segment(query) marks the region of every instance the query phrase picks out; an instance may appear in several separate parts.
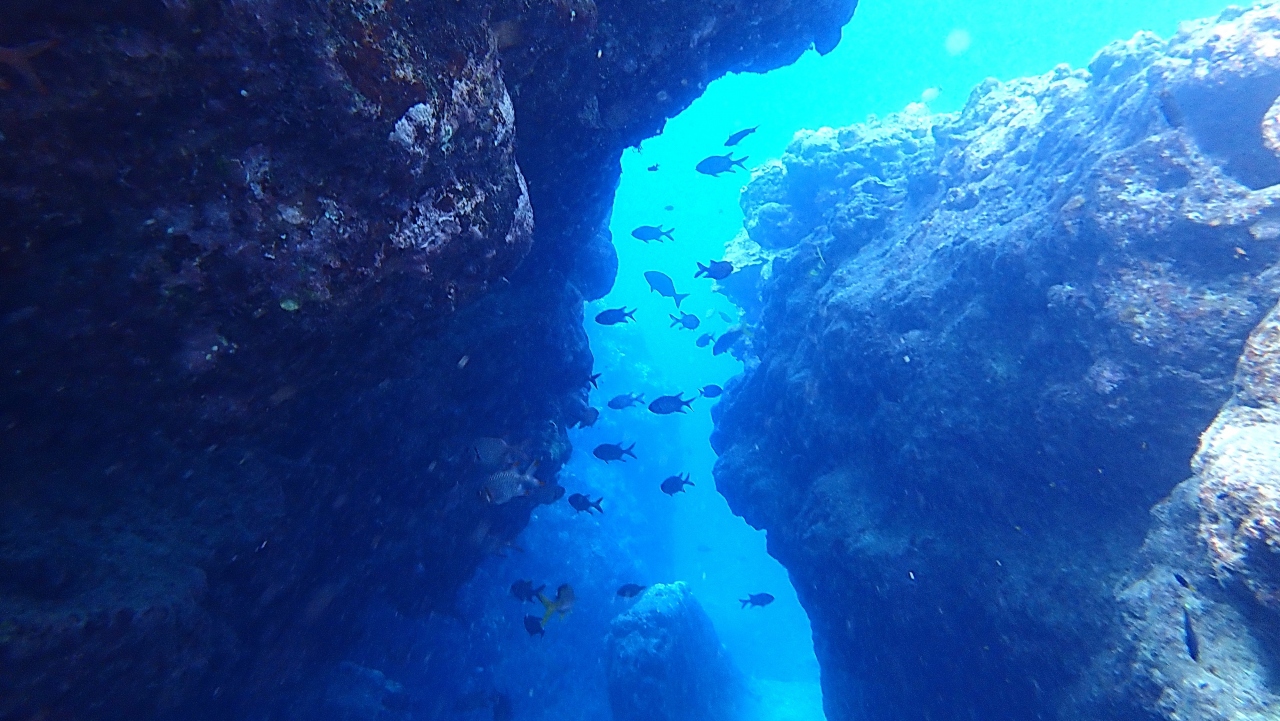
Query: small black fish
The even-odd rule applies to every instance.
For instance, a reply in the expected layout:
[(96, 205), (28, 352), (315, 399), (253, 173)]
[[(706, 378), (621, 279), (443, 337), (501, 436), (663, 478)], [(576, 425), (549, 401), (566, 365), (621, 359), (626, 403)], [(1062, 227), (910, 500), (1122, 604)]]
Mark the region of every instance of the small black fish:
[(598, 390), (598, 380), (602, 373), (596, 373), (589, 376), (587, 380), (591, 387)]
[(668, 206), (664, 206), (664, 210), (670, 212), (670, 211), (674, 211), (675, 207), (672, 205), (666, 205)]
[(735, 166), (745, 169), (744, 161), (748, 159), (745, 155), (742, 159), (732, 159), (732, 153), (721, 156), (711, 156), (704, 159), (695, 166), (695, 170), (700, 173), (716, 177), (725, 172), (732, 172)]
[(582, 412), (577, 422), (578, 428), (585, 428), (593, 426), (599, 418), (600, 414), (600, 410), (593, 407), (586, 407)]
[(665, 297), (669, 297), (673, 299), (678, 310), (682, 300), (690, 294), (680, 294), (676, 292), (672, 279), (665, 274), (657, 271), (647, 271), (643, 274), (651, 288), (651, 292), (656, 292)]
[(537, 594), (545, 589), (545, 585), (534, 587), (532, 581), (521, 579), (512, 584), (510, 591), (513, 596), (523, 602), (532, 602), (536, 600)]
[(565, 495), (566, 491), (564, 487), (554, 483), (543, 485), (531, 490), (526, 496), (533, 504), (548, 505), (553, 504)]
[(732, 323), (735, 321), (726, 313), (720, 310), (719, 314), (720, 318), (726, 323)]
[(617, 594), (618, 596), (626, 598), (634, 598), (644, 591), (648, 587), (636, 584), (630, 583), (622, 586), (618, 589)]
[(623, 307), (615, 309), (608, 309), (599, 313), (595, 316), (595, 320), (598, 324), (607, 325), (623, 324), (634, 319), (635, 310), (627, 311), (624, 305)]
[(713, 355), (719, 355), (732, 350), (743, 337), (745, 333), (739, 329), (725, 331), (715, 342), (713, 348)]
[(776, 599), (771, 594), (765, 593), (751, 594), (747, 599), (739, 599), (742, 605), (741, 608), (745, 609), (749, 605), (753, 607), (764, 607), (771, 603)]
[(622, 448), (621, 444), (602, 444), (596, 447), (593, 451), (593, 455), (599, 459), (607, 463), (615, 460), (625, 462), (624, 456), (628, 455), (635, 459), (637, 457), (633, 452), (635, 442), (626, 448)]
[(603, 514), (603, 510), (601, 506), (602, 497), (593, 502), (586, 495), (574, 493), (568, 497), (569, 504), (578, 512), (586, 511), (590, 514), (593, 508)]
[(685, 485), (692, 486), (696, 485), (689, 480), (689, 474), (686, 473), (683, 477), (679, 475), (669, 477), (662, 482), (660, 487), (662, 491), (669, 496), (673, 496), (677, 493), (684, 492)]
[(1198, 662), (1200, 653), (1200, 646), (1198, 637), (1194, 629), (1188, 610), (1184, 608), (1184, 638), (1187, 651), (1192, 660)]
[(695, 278), (706, 277), (715, 280), (722, 280), (732, 274), (735, 269), (732, 263), (727, 261), (719, 261), (711, 260), (709, 264), (704, 266), (700, 261), (696, 263), (698, 270), (694, 276)]
[(659, 164), (653, 164), (646, 169), (650, 172), (658, 172), (660, 168)]
[(513, 711), (510, 697), (505, 693), (500, 692), (495, 695), (493, 709), (493, 721), (512, 721), (513, 717)]
[(713, 334), (709, 333), (705, 333), (696, 340), (696, 345), (700, 348), (704, 348), (708, 346), (714, 339)]
[(541, 636), (545, 636), (545, 630), (541, 618), (534, 615), (526, 615), (523, 621), (525, 629), (530, 636), (536, 635)]
[(757, 126), (747, 129), (741, 130), (732, 134), (724, 143), (725, 147), (731, 147), (735, 146), (744, 139), (755, 132), (759, 126)]
[(675, 228), (665, 230), (660, 226), (653, 226), (643, 225), (634, 229), (631, 234), (635, 238), (643, 241), (647, 244), (649, 242), (655, 240), (662, 243), (664, 238), (670, 240), (674, 241), (673, 233)]
[(718, 397), (723, 393), (723, 389), (719, 386), (714, 384), (710, 384), (701, 389), (700, 393), (703, 397), (710, 398), (714, 398)]
[(615, 410), (623, 410), (638, 404), (643, 404), (643, 394), (623, 394), (614, 397), (608, 401), (608, 407)]
[(685, 329), (696, 330), (700, 325), (700, 321), (696, 315), (688, 314), (681, 311), (679, 317), (668, 314), (672, 321), (670, 327), (680, 326)]
[(1176, 581), (1184, 588), (1191, 591), (1195, 592), (1195, 588), (1185, 577), (1180, 574), (1175, 572), (1173, 575)]
[(661, 396), (650, 403), (648, 409), (655, 414), (664, 415), (676, 413), (684, 413), (687, 408), (691, 407), (694, 398), (686, 400), (682, 398), (682, 393), (675, 395)]

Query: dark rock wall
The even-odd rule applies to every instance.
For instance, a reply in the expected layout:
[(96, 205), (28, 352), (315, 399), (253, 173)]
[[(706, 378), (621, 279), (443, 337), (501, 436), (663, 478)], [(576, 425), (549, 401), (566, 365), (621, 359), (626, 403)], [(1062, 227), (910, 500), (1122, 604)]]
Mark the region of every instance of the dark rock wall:
[[(1231, 396), (1236, 364), (1246, 338), (1280, 296), (1274, 179), (1280, 167), (1271, 133), (1280, 72), (1271, 52), (1279, 9), (1233, 10), (1166, 43), (1146, 34), (1102, 50), (1086, 72), (1060, 68), (1042, 77), (980, 85), (958, 115), (933, 115), (920, 105), (880, 121), (800, 136), (780, 162), (759, 170), (743, 197), (748, 235), (734, 253), (762, 259), (762, 309), (752, 335), (750, 368), (718, 408), (716, 481), (736, 512), (769, 532), (770, 551), (788, 567), (813, 623), (829, 719), (1003, 717), (1183, 718), (1167, 698), (1184, 678), (1156, 661), (1140, 674), (1119, 659), (1143, 655), (1149, 647), (1121, 641), (1134, 615), (1151, 611), (1153, 600), (1123, 589), (1141, 567), (1150, 509), (1186, 477), (1201, 433)], [(1198, 588), (1229, 582), (1231, 563), (1249, 564), (1262, 598), (1271, 587), (1256, 550), (1271, 531), (1218, 532), (1207, 539), (1224, 560), (1182, 558)], [(1207, 617), (1195, 605), (1190, 612), (1203, 637), (1230, 626), (1242, 645), (1275, 636), (1274, 617), (1260, 612)], [(1209, 504), (1189, 497), (1219, 530), (1270, 508), (1269, 501)], [(1159, 615), (1168, 663), (1188, 661), (1181, 611), (1167, 604)], [(1250, 660), (1216, 667), (1222, 677), (1248, 667), (1256, 680), (1273, 669), (1260, 650)], [(1202, 693), (1207, 699), (1236, 690), (1226, 681)], [(1166, 596), (1180, 585), (1168, 573), (1159, 581)], [(1204, 552), (1192, 535), (1179, 553)]]
[[(481, 559), (515, 538), (535, 503), (555, 500), (555, 474), (570, 452), (564, 431), (581, 417), (591, 359), (581, 327), (581, 299), (606, 293), (616, 264), (604, 225), (623, 147), (655, 132), (717, 75), (789, 62), (813, 42), (829, 49), (855, 2), (687, 2), (674, 12), (663, 2), (407, 2), (148, 0), (47, 3), (19, 0), (0, 7), (0, 454), (4, 462), (0, 516), (0, 718), (186, 718), (290, 715), (290, 699), (338, 678), (351, 682), (339, 699), (397, 694), (379, 669), (341, 663), (373, 607), (410, 615), (450, 610), (454, 592)], [(548, 493), (496, 507), (477, 500), (487, 468), (475, 460), (475, 441), (487, 437), (506, 441), (503, 462), (538, 465)]]

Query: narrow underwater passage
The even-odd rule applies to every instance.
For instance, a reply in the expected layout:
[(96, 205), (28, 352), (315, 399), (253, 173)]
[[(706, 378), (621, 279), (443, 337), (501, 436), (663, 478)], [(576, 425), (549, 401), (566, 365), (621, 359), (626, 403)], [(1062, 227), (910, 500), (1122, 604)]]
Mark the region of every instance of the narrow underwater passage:
[[(607, 500), (607, 484), (624, 484), (647, 511), (641, 525), (629, 531), (648, 539), (642, 547), (664, 547), (667, 577), (638, 579), (638, 583), (684, 581), (712, 620), (722, 643), (771, 711), (760, 718), (822, 719), (817, 665), (808, 622), (783, 567), (766, 552), (765, 535), (732, 514), (724, 498), (716, 491), (712, 471), (716, 457), (709, 442), (713, 427), (711, 408), (720, 401), (719, 390), (741, 371), (745, 343), (716, 345), (718, 339), (732, 340), (746, 322), (738, 308), (698, 268), (719, 260), (742, 219), (733, 212), (739, 192), (750, 176), (742, 171), (713, 177), (695, 172), (676, 135), (661, 137), (623, 155), (623, 173), (611, 225), (619, 257), (619, 277), (611, 294), (587, 307), (587, 327), (600, 378), (590, 402), (602, 411), (598, 422), (571, 437), (579, 451), (567, 469), (588, 485), (598, 484)], [(635, 444), (637, 459), (605, 465), (590, 454), (601, 443)], [(658, 415), (646, 406), (663, 395), (694, 399), (687, 411)], [(604, 326), (593, 319), (601, 311), (619, 308), (634, 312), (634, 322)], [(654, 515), (670, 519), (667, 539), (654, 538), (644, 524)], [(693, 485), (667, 495), (661, 487), (662, 482), (684, 473)], [(767, 608), (744, 607), (741, 600), (765, 592), (776, 598)], [(643, 395), (643, 401), (624, 409), (610, 408), (610, 402), (628, 395)], [(728, 150), (707, 143), (708, 153), (735, 150), (735, 158), (752, 146), (750, 137)], [(647, 226), (671, 232), (669, 237), (647, 241), (637, 238)], [(681, 302), (662, 294), (662, 277), (670, 278)], [(697, 133), (726, 136), (734, 131), (712, 127)], [(605, 516), (595, 522), (612, 525), (619, 522)]]
[(0, 720), (263, 721), (966, 721), (1009, 718), (1180, 721), (1277, 718), (1280, 672), (1280, 477), (1280, 0), (1224, 8), (1228, 0), (595, 0), (439, 2), (36, 2), (0, 2), (0, 645)]
[[(756, 277), (732, 276), (722, 283), (695, 276), (700, 264), (722, 259), (745, 224), (739, 201), (753, 169), (780, 157), (799, 129), (850, 124), (918, 102), (937, 112), (957, 110), (983, 78), (1041, 74), (1062, 62), (1083, 68), (1100, 46), (1144, 29), (1170, 36), (1178, 22), (1217, 12), (1225, 4), (1216, 0), (1188, 0), (1161, 4), (1093, 2), (1068, 7), (1058, 3), (998, 4), (863, 1), (839, 48), (823, 58), (811, 51), (793, 65), (762, 75), (732, 75), (715, 82), (687, 111), (669, 121), (662, 134), (625, 153), (610, 227), (620, 263), (612, 293), (587, 305), (584, 318), (599, 377), (589, 403), (601, 413), (591, 426), (570, 433), (576, 451), (561, 480), (568, 493), (602, 499), (604, 513), (576, 512), (565, 504), (537, 509), (526, 536), (530, 550), (586, 546), (593, 570), (560, 563), (561, 576), (583, 578), (607, 595), (620, 585), (684, 582), (706, 612), (734, 664), (750, 679), (759, 721), (824, 719), (818, 669), (809, 622), (785, 568), (767, 554), (765, 536), (734, 515), (713, 481), (712, 408), (719, 400), (700, 394), (707, 385), (728, 386), (750, 358), (747, 340), (730, 352), (714, 354), (713, 340), (756, 323)], [(727, 153), (747, 166), (714, 177), (694, 169), (701, 159)], [(646, 405), (669, 394), (694, 399), (687, 413), (655, 414)], [(634, 449), (635, 456), (605, 463), (591, 453), (603, 443)], [(634, 601), (616, 597), (590, 621), (603, 624)], [(669, 496), (660, 486), (664, 480), (686, 473), (693, 485)], [(755, 593), (769, 593), (777, 599), (765, 608), (743, 608), (742, 600)], [(544, 714), (557, 706), (543, 688), (536, 704)], [(671, 279), (680, 304), (666, 293), (654, 271)], [(610, 401), (634, 394), (644, 399), (620, 408), (610, 407)], [(730, 147), (724, 145), (734, 132), (755, 129)], [(556, 652), (567, 663), (576, 663), (567, 645)], [(617, 316), (598, 323), (595, 316), (611, 309)], [(529, 568), (528, 560), (512, 559), (517, 567)], [(551, 623), (548, 637), (561, 630)]]

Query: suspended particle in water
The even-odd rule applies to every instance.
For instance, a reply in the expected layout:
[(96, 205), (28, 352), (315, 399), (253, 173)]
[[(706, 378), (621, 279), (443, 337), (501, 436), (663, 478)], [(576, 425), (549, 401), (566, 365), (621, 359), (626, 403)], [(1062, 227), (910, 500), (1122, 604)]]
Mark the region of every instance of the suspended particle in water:
[(972, 42), (972, 38), (969, 32), (962, 28), (956, 28), (949, 33), (945, 41), (944, 46), (948, 54), (955, 56), (961, 55), (969, 49)]

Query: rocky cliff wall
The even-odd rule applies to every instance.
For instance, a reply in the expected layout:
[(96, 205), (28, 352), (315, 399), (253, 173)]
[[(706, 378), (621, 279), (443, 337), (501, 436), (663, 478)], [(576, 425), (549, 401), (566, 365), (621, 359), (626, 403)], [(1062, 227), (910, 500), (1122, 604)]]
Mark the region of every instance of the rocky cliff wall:
[[(780, 162), (759, 169), (743, 197), (746, 225), (735, 255), (765, 258), (748, 372), (732, 386), (716, 418), (717, 484), (738, 514), (769, 532), (770, 551), (788, 567), (813, 623), (828, 719), (1091, 718), (1223, 718), (1270, 709), (1274, 643), (1271, 472), (1266, 470), (1266, 407), (1246, 391), (1214, 422), (1237, 386), (1233, 383), (1247, 336), (1270, 338), (1262, 320), (1280, 295), (1280, 199), (1274, 103), (1280, 92), (1280, 7), (1271, 4), (1190, 27), (1168, 42), (1145, 34), (1101, 50), (1087, 70), (1056, 69), (1044, 76), (978, 86), (961, 112), (936, 116), (920, 105), (883, 120), (800, 135)], [(1240, 361), (1246, 378), (1268, 378), (1277, 362), (1268, 342), (1256, 342)], [(1213, 422), (1196, 465), (1200, 480), (1169, 495), (1188, 475), (1201, 433)]]
[[(667, 3), (570, 0), (483, 2), (124, 0), (48, 4), (21, 0), (0, 7), (0, 453), (4, 461), (0, 530), (0, 718), (219, 718), (291, 714), (290, 700), (334, 675), (371, 605), (408, 615), (450, 611), (454, 591), (482, 558), (515, 538), (535, 503), (556, 499), (556, 472), (570, 452), (564, 429), (581, 419), (591, 359), (581, 327), (581, 298), (601, 296), (613, 282), (612, 248), (604, 227), (622, 148), (655, 132), (720, 73), (788, 63), (813, 43), (829, 50), (853, 10), (853, 0)], [(498, 506), (482, 503), (477, 492), (492, 467), (536, 461), (546, 493)]]

